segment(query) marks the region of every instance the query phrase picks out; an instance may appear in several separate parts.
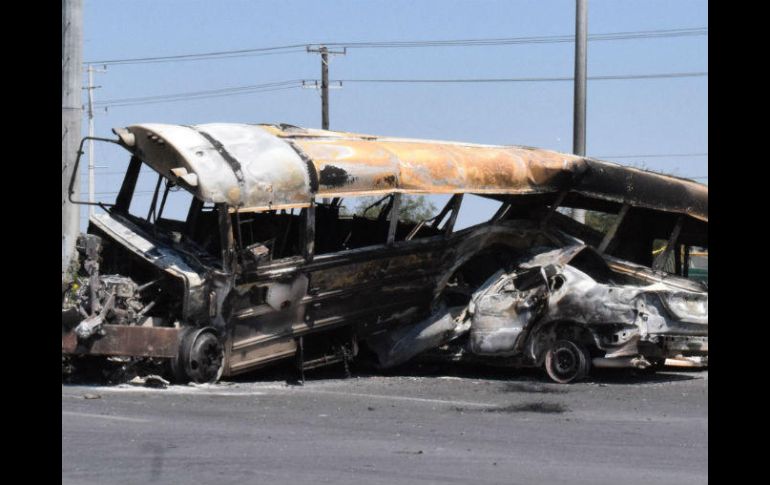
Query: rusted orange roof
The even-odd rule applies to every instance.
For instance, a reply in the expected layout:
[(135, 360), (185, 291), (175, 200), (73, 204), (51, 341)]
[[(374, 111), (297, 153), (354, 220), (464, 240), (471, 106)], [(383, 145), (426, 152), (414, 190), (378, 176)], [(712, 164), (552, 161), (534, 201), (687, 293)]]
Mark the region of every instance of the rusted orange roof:
[[(520, 146), (497, 146), (441, 141), (404, 139), (300, 128), (288, 125), (216, 124), (190, 126), (153, 124), (134, 125), (126, 129), (133, 141), (123, 143), (152, 167), (173, 179), (172, 169), (181, 168), (196, 175), (197, 186), (185, 186), (202, 200), (257, 210), (307, 206), (316, 196), (331, 197), (397, 192), (422, 193), (534, 194), (570, 190), (591, 197), (685, 213), (701, 220), (708, 220), (707, 207), (708, 187), (695, 182), (569, 154)], [(658, 203), (649, 205), (657, 197)]]

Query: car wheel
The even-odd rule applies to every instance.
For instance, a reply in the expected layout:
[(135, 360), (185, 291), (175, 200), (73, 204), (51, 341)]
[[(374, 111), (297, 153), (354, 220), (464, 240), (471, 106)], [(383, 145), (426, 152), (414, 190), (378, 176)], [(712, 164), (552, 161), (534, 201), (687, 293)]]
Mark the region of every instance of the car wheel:
[(590, 355), (585, 347), (581, 344), (568, 340), (557, 340), (546, 353), (544, 367), (550, 378), (557, 383), (567, 383), (584, 378), (588, 373), (590, 369)]

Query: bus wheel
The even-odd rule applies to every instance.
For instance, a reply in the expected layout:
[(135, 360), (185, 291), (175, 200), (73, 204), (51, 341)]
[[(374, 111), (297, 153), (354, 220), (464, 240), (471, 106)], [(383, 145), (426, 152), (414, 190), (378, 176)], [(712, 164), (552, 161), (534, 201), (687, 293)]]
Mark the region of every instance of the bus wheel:
[(188, 333), (181, 339), (179, 355), (171, 365), (177, 380), (184, 381), (192, 381), (196, 383), (204, 383), (215, 382), (221, 377), (224, 367), (224, 347), (213, 328), (202, 328)]
[(550, 378), (557, 383), (567, 383), (581, 379), (587, 375), (590, 369), (591, 358), (586, 348), (581, 344), (568, 340), (558, 340), (553, 345), (546, 353), (544, 367)]

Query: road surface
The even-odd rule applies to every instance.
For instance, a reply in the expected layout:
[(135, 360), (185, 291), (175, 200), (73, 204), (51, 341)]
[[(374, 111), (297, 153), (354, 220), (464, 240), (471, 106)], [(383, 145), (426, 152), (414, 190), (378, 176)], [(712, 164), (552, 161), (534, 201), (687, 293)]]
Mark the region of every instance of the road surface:
[(199, 386), (171, 386), (163, 390), (131, 386), (62, 386), (62, 484), (182, 483), (250, 484), (254, 483), (329, 484), (426, 484), (430, 483), (517, 484), (707, 484), (708, 436), (708, 372), (662, 372), (651, 377), (624, 373), (604, 374), (587, 382), (568, 385), (551, 384), (538, 373), (506, 375), (474, 371), (421, 375), (369, 376), (346, 379), (322, 377), (307, 381), (304, 386), (291, 386), (280, 380), (245, 381)]

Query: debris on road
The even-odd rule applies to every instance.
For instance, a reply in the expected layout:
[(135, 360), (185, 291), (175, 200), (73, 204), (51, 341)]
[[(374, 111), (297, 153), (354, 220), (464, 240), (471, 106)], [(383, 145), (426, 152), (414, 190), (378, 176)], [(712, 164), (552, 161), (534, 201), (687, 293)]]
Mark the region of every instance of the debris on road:
[(157, 375), (149, 375), (144, 377), (140, 376), (136, 376), (129, 381), (128, 380), (128, 384), (136, 386), (141, 386), (153, 388), (166, 388), (170, 383), (170, 382)]

